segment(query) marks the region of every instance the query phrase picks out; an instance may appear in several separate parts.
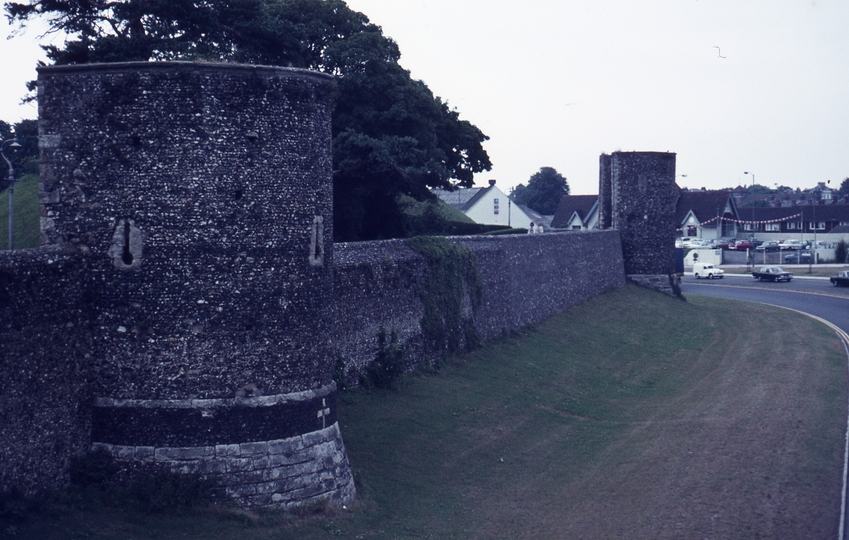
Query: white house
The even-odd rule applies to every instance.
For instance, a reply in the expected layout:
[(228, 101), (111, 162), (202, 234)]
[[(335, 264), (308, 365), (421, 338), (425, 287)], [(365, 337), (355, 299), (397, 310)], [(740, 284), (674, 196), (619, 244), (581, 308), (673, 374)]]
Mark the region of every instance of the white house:
[(524, 207), (512, 202), (507, 195), (496, 186), (496, 180), (489, 180), (489, 186), (484, 188), (463, 188), (452, 191), (434, 189), (433, 193), (447, 204), (459, 210), (476, 223), (508, 226), (516, 228), (527, 228), (531, 222), (536, 223), (542, 217)]

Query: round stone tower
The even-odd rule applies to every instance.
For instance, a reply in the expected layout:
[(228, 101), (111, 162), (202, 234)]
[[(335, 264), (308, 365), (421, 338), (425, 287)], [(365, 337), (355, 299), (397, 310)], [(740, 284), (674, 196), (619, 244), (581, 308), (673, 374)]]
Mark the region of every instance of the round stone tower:
[(84, 254), (90, 271), (87, 304), (93, 307), (92, 350), (92, 446), (105, 449), (119, 460), (155, 464), (180, 472), (198, 472), (215, 481), (243, 505), (285, 507), (324, 500), (342, 503), (354, 497), (354, 486), (336, 418), (336, 397), (326, 315), (332, 296), (332, 248), (331, 111), (335, 88), (332, 77), (304, 70), (225, 64), (165, 62), (43, 67), (39, 69), (42, 229), (42, 248)]

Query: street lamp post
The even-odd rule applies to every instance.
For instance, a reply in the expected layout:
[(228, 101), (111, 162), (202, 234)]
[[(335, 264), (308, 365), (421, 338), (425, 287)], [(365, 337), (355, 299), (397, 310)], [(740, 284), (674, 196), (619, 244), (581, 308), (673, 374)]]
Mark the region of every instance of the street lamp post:
[(811, 256), (809, 260), (809, 274), (812, 273), (812, 264), (816, 263), (817, 236), (817, 229), (818, 225), (816, 219), (816, 208), (818, 201), (815, 196), (812, 200), (813, 206), (813, 231), (814, 229), (813, 243), (811, 251)]
[(754, 242), (755, 220), (755, 201), (754, 196), (755, 174), (752, 172), (745, 171), (744, 174), (752, 176), (752, 188), (751, 193), (752, 197), (751, 201), (752, 209), (751, 234), (751, 238)]
[(0, 152), (8, 167), (8, 178), (9, 186), (8, 190), (9, 194), (9, 251), (14, 250), (14, 207), (13, 203), (14, 197), (14, 186), (15, 182), (13, 165), (9, 159), (5, 155), (5, 148), (8, 143), (10, 148), (22, 148), (16, 137), (2, 142), (0, 145)]

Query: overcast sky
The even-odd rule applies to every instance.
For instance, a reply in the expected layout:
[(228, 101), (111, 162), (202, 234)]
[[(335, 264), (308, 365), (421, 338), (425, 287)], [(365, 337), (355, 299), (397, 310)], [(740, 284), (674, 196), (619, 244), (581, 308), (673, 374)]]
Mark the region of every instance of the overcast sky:
[[(752, 171), (758, 184), (806, 188), (830, 180), (833, 187), (849, 176), (849, 0), (526, 0), (519, 2), (484, 0), (347, 0), (351, 8), (364, 13), (401, 47), (401, 64), (491, 138), (485, 145), (495, 167), (476, 177), (479, 186), (494, 177), (503, 190), (524, 182), (542, 166), (552, 166), (567, 178), (574, 195), (598, 192), (598, 154), (622, 150), (677, 152), (678, 183), (685, 187), (714, 189), (752, 184)], [(0, 89), (0, 118), (10, 122), (37, 116), (34, 106), (18, 107), (25, 81), (35, 78), (34, 63), (43, 56), (35, 45), (38, 32), (32, 29), (18, 37), (0, 42), (2, 85)], [(11, 33), (4, 20), (0, 32)]]

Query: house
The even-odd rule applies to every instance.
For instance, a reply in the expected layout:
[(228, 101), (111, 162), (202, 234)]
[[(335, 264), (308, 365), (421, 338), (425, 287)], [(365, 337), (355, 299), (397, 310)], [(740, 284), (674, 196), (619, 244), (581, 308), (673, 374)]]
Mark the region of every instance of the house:
[[(730, 191), (714, 191), (698, 190), (696, 191), (681, 191), (676, 210), (676, 221), (679, 225), (679, 236), (686, 236), (709, 239), (728, 237), (735, 237), (737, 230), (738, 213), (736, 203)], [(571, 230), (590, 230), (598, 228), (598, 197), (594, 195), (564, 195), (559, 204), (552, 223), (552, 228)]]
[(557, 229), (576, 230), (589, 230), (597, 228), (598, 218), (598, 196), (594, 195), (564, 195), (559, 203), (550, 227)]
[(525, 207), (512, 202), (508, 196), (496, 186), (496, 180), (489, 180), (489, 187), (479, 188), (462, 188), (451, 191), (436, 189), (432, 190), (442, 201), (460, 211), (476, 223), (494, 225), (502, 225), (517, 228), (527, 228), (531, 222), (537, 223), (541, 221), (545, 222), (545, 218)]
[(816, 233), (825, 234), (831, 233), (838, 234), (843, 231), (842, 227), (849, 227), (849, 205), (843, 204), (808, 204), (789, 207), (742, 209), (741, 213), (745, 221), (748, 212), (752, 211), (752, 216), (744, 226), (744, 230), (750, 231), (754, 233), (772, 233), (793, 237), (794, 234), (812, 234)]
[(714, 240), (714, 239), (735, 237), (737, 233), (737, 223), (740, 219), (735, 199), (730, 191), (724, 190), (703, 190), (685, 191), (681, 190), (676, 210), (676, 221), (679, 225), (679, 236)]

